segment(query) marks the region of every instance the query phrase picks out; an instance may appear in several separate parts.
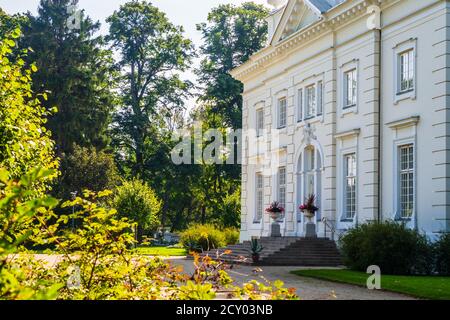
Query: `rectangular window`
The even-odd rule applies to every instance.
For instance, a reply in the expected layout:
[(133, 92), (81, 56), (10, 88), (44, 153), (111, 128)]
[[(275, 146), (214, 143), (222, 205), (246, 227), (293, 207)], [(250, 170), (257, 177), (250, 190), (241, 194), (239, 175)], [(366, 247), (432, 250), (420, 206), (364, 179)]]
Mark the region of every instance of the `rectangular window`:
[(282, 128), (286, 127), (287, 119), (287, 102), (286, 98), (283, 98), (278, 100), (278, 128)]
[(323, 82), (321, 81), (319, 81), (317, 85), (317, 115), (319, 116), (323, 114)]
[(286, 208), (286, 169), (285, 167), (281, 167), (279, 168), (278, 177), (278, 201), (283, 208)]
[(264, 192), (264, 179), (262, 174), (257, 172), (256, 177), (256, 207), (255, 218), (255, 222), (257, 222), (261, 221), (263, 215), (264, 209), (264, 196), (263, 198)]
[(344, 73), (344, 108), (348, 108), (351, 107), (356, 106), (357, 102), (357, 71), (358, 70), (354, 69)]
[(264, 124), (264, 113), (263, 109), (258, 109), (256, 112), (256, 125), (257, 137), (259, 137), (263, 134)]
[(297, 114), (297, 121), (299, 122), (303, 120), (303, 89), (299, 89), (298, 92), (298, 97)]
[(398, 61), (399, 67), (399, 90), (398, 88), (399, 93), (407, 92), (414, 90), (415, 80), (415, 69), (414, 52), (414, 48), (406, 51), (399, 54), (398, 56), (399, 62)]
[(411, 144), (408, 145), (400, 146), (398, 151), (399, 165), (399, 204), (400, 214), (401, 218), (411, 218), (413, 213), (414, 207), (414, 146)]
[(357, 167), (356, 156), (355, 154), (349, 154), (344, 157), (344, 161), (345, 187), (344, 199), (345, 219), (354, 219), (356, 212), (356, 182), (357, 176), (356, 178), (357, 173), (356, 168)]
[(316, 87), (317, 86), (313, 85), (306, 88), (306, 116), (307, 118), (311, 118), (315, 116), (316, 114)]

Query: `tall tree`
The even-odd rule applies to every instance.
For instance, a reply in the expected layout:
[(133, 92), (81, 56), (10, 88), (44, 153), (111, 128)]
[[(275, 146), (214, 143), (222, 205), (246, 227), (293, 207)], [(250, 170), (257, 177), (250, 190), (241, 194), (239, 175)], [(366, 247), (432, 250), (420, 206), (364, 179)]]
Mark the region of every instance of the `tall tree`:
[[(201, 52), (204, 57), (197, 72), (199, 82), (205, 85), (200, 95), (200, 100), (209, 113), (216, 114), (215, 121), (221, 121), (223, 125), (235, 128), (240, 128), (242, 119), (242, 98), (241, 94), (243, 89), (242, 83), (232, 78), (229, 71), (247, 61), (249, 57), (264, 46), (267, 36), (267, 24), (265, 19), (269, 12), (264, 6), (250, 2), (237, 6), (228, 4), (219, 6), (211, 11), (208, 16), (208, 23), (197, 24), (197, 29), (202, 32), (204, 44), (201, 48)], [(219, 115), (223, 119), (218, 119)]]
[(116, 118), (116, 134), (118, 145), (122, 155), (128, 155), (125, 162), (133, 174), (146, 178), (146, 166), (151, 166), (151, 154), (146, 151), (157, 141), (156, 137), (167, 127), (167, 119), (172, 119), (175, 114), (180, 112), (183, 105), (183, 100), (187, 97), (190, 83), (181, 79), (179, 74), (189, 67), (193, 53), (193, 47), (191, 41), (183, 37), (183, 29), (172, 24), (163, 12), (146, 1), (131, 1), (121, 6), (107, 21), (110, 25), (110, 30), (108, 38), (113, 48), (121, 54), (119, 65), (123, 75), (120, 80), (122, 107)]
[[(220, 128), (224, 132), (226, 127), (236, 129), (241, 128), (242, 118), (242, 83), (232, 78), (229, 71), (247, 61), (249, 57), (264, 46), (267, 35), (267, 27), (265, 19), (268, 13), (266, 7), (250, 2), (240, 6), (228, 5), (221, 5), (211, 11), (207, 22), (197, 25), (198, 30), (202, 32), (204, 44), (201, 48), (203, 58), (200, 66), (196, 71), (200, 82), (203, 86), (199, 99), (200, 105), (192, 114), (193, 119), (202, 121), (204, 130), (211, 128)], [(233, 165), (219, 165), (203, 164), (199, 178), (194, 180), (195, 209), (201, 221), (214, 221), (226, 226), (239, 226), (239, 213), (235, 211), (240, 208), (240, 192), (241, 166), (237, 164)]]
[(110, 116), (114, 106), (113, 81), (113, 63), (111, 51), (102, 49), (104, 41), (102, 37), (95, 35), (100, 26), (99, 22), (95, 23), (83, 12), (74, 10), (78, 0), (41, 0), (37, 16), (28, 14), (28, 21), (24, 26), (24, 36), (21, 41), (21, 46), (33, 48), (26, 60), (30, 63), (35, 62), (39, 70), (35, 75), (33, 85), (35, 91), (48, 91), (48, 100), (43, 105), (48, 109), (57, 107), (59, 111), (49, 119), (47, 126), (52, 132), (55, 140), (58, 154), (72, 153), (74, 144), (87, 147), (94, 146), (100, 149), (105, 147), (108, 141), (106, 133), (110, 122)]

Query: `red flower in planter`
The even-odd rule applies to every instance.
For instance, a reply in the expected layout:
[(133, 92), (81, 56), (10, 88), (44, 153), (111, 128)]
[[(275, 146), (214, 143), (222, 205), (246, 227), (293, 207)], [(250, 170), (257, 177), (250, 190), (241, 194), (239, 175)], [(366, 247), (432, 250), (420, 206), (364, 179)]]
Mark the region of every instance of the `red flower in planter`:
[(313, 193), (312, 195), (308, 196), (305, 203), (300, 206), (299, 208), (301, 212), (310, 211), (308, 212), (314, 213), (318, 211), (319, 209), (319, 208), (315, 206), (316, 197)]
[(275, 201), (265, 210), (268, 214), (270, 214), (273, 219), (277, 219), (283, 212), (284, 214), (285, 209), (281, 206), (279, 202)]

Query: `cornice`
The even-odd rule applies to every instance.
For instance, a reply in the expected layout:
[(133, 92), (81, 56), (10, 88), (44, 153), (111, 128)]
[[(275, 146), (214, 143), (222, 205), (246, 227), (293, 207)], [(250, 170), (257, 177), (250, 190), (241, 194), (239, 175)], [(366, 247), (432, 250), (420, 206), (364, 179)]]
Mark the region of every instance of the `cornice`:
[(392, 122), (386, 123), (386, 127), (387, 126), (392, 129), (396, 129), (408, 127), (412, 126), (416, 126), (420, 120), (420, 116), (416, 115), (418, 116), (412, 116), (404, 119), (398, 120)]
[(335, 134), (335, 138), (338, 139), (345, 139), (349, 138), (356, 137), (359, 135), (361, 130), (358, 128), (359, 129), (355, 129), (339, 133)]

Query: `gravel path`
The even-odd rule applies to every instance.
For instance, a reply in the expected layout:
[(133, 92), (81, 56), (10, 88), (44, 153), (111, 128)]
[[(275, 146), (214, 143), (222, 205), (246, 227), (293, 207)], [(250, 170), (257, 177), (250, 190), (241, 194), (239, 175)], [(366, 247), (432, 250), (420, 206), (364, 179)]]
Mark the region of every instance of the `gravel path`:
[[(311, 278), (301, 277), (291, 274), (290, 271), (302, 269), (310, 269), (312, 268), (290, 267), (259, 267), (262, 271), (255, 274), (254, 267), (248, 266), (235, 266), (228, 273), (234, 280), (236, 284), (241, 284), (250, 281), (254, 279), (260, 281), (265, 278), (269, 281), (281, 280), (285, 283), (285, 287), (297, 289), (297, 293), (302, 300), (412, 300), (413, 298), (400, 294), (377, 290), (369, 290), (365, 288), (356, 286), (325, 281)], [(180, 259), (170, 259), (171, 263), (177, 265), (182, 265), (186, 273), (192, 273), (193, 269), (192, 260)]]

